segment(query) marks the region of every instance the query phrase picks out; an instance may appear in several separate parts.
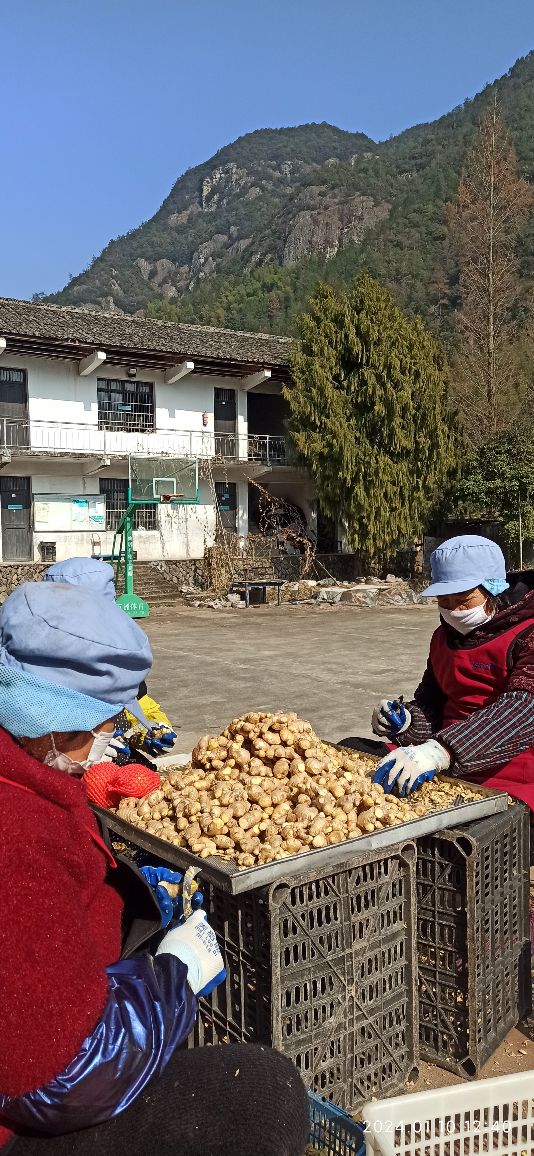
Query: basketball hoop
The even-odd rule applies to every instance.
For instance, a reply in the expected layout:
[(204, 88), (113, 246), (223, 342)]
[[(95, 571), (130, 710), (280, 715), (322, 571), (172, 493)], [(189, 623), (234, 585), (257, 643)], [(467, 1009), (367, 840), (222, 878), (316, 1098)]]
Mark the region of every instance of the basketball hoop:
[(133, 503), (155, 503), (159, 504), (186, 503), (199, 504), (198, 482), (198, 460), (194, 458), (177, 458), (165, 455), (130, 455), (129, 461), (130, 499)]

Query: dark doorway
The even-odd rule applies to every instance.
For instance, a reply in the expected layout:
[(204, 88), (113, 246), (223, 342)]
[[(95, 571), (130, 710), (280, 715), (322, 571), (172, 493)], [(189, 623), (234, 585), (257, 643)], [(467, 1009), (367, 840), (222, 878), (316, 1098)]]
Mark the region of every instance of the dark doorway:
[(0, 368), (0, 445), (8, 447), (29, 447), (29, 436), (26, 370), (7, 368)]
[(215, 453), (225, 458), (231, 458), (236, 456), (235, 449), (236, 419), (236, 391), (232, 389), (214, 388), (214, 417)]
[(235, 433), (236, 413), (236, 391), (232, 389), (215, 388), (214, 393), (214, 428), (215, 432), (226, 433)]
[(223, 529), (235, 533), (237, 530), (237, 483), (215, 482), (215, 487), (217, 506), (219, 513), (220, 523)]
[(284, 436), (286, 432), (286, 422), (290, 415), (290, 404), (282, 395), (253, 393), (247, 393), (247, 405), (248, 431), (249, 435), (275, 435)]
[(261, 533), (260, 494), (259, 487), (249, 482), (248, 485), (248, 531), (249, 535), (257, 535)]
[(8, 477), (0, 476), (1, 513), (2, 541), (2, 557), (4, 562), (30, 561), (32, 557), (32, 523), (31, 512), (32, 508), (31, 481), (30, 477)]
[(341, 544), (338, 540), (338, 529), (336, 521), (323, 513), (318, 506), (317, 515), (317, 553), (324, 553), (328, 554), (340, 552)]

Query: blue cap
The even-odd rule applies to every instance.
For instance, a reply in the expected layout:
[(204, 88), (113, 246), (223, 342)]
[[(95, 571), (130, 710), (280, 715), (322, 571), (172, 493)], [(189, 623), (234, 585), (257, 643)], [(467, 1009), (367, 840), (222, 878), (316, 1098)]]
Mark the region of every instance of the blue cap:
[[(44, 574), (43, 581), (65, 583), (84, 586), (96, 593), (108, 598), (115, 600), (116, 596), (114, 581), (114, 572), (112, 566), (100, 560), (87, 557), (75, 557), (65, 561), (53, 564)], [(138, 699), (134, 698), (123, 705), (149, 730), (153, 724), (148, 721), (138, 703)]]
[(89, 730), (114, 715), (135, 698), (139, 685), (151, 668), (153, 657), (144, 631), (110, 599), (79, 585), (54, 582), (22, 583), (5, 601), (0, 610), (0, 725), (16, 735), (39, 737), (52, 731)]
[(436, 597), (463, 592), (482, 585), (494, 593), (499, 593), (508, 587), (504, 555), (498, 545), (490, 540), (477, 535), (460, 535), (444, 542), (432, 553), (430, 560), (433, 583), (422, 592), (422, 597)]
[(74, 557), (62, 562), (55, 563), (44, 573), (43, 582), (57, 582), (85, 586), (94, 592), (110, 598), (115, 599), (114, 572), (112, 566), (100, 560), (87, 557)]

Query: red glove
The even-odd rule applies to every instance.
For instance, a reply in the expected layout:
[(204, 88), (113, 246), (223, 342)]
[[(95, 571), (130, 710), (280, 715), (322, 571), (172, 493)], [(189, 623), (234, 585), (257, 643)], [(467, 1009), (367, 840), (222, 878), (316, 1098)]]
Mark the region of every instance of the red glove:
[(124, 797), (140, 798), (161, 787), (161, 778), (157, 773), (139, 764), (130, 764), (123, 767), (118, 767), (110, 762), (93, 764), (82, 776), (82, 780), (85, 784), (89, 800), (104, 808), (108, 808), (115, 805)]

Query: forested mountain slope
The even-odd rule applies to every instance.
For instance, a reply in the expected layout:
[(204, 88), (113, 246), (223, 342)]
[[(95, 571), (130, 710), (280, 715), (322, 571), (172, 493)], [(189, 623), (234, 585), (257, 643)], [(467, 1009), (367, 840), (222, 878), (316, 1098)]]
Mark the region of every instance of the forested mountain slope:
[[(346, 132), (324, 123), (277, 130), (264, 129), (248, 134), (181, 176), (154, 217), (130, 233), (111, 242), (89, 268), (48, 299), (61, 304), (121, 310), (130, 314), (148, 308), (153, 315), (276, 333), (292, 332), (296, 314), (301, 310), (319, 275), (335, 284), (347, 284), (363, 266), (392, 290), (400, 304), (439, 327), (446, 338), (449, 306), (454, 304), (455, 276), (447, 245), (444, 205), (455, 196), (466, 151), (484, 109), (495, 93), (517, 150), (521, 171), (534, 181), (534, 52), (517, 61), (509, 73), (456, 109), (432, 123), (418, 125), (378, 145), (363, 134)], [(532, 227), (522, 242), (523, 269), (529, 273), (534, 257), (534, 231)]]

